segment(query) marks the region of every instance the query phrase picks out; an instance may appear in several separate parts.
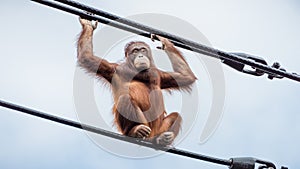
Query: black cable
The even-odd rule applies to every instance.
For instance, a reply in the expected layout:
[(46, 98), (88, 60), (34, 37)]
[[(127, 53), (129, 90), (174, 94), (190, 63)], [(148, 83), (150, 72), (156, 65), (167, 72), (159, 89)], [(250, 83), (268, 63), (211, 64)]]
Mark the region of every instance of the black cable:
[(159, 30), (145, 25), (140, 24), (136, 22), (123, 18), (95, 8), (87, 6), (83, 4), (69, 0), (55, 0), (55, 1), (63, 3), (67, 5), (73, 6), (73, 7), (90, 12), (120, 23), (151, 33), (163, 36), (174, 41), (176, 41), (182, 44), (184, 44), (192, 48), (194, 48), (207, 52), (209, 56), (213, 55), (214, 57), (216, 56), (225, 60), (229, 60), (240, 63), (245, 64), (264, 71), (270, 74), (275, 74), (300, 82), (300, 76), (296, 74), (291, 73), (268, 66), (260, 63), (254, 62), (245, 58), (229, 53), (216, 49), (209, 47), (181, 37), (165, 32)]
[(210, 162), (221, 165), (231, 166), (231, 160), (226, 160), (212, 157), (199, 154), (179, 149), (167, 147), (162, 147), (140, 139), (136, 138), (129, 137), (112, 132), (105, 130), (92, 126), (86, 124), (82, 124), (78, 122), (66, 119), (39, 111), (35, 110), (15, 104), (0, 100), (0, 106), (3, 107), (23, 113), (37, 117), (55, 122), (62, 124), (79, 129), (91, 132), (112, 138), (123, 141), (146, 147), (168, 152), (174, 154), (191, 158), (205, 161)]
[[(266, 72), (272, 75), (277, 75), (291, 79), (300, 82), (300, 75), (293, 73), (289, 73), (285, 71), (268, 66), (233, 54), (224, 52), (213, 48), (208, 47), (180, 37), (151, 28), (134, 22), (111, 14), (105, 12), (97, 9), (80, 4), (79, 3), (67, 0), (55, 0), (81, 9), (101, 15), (110, 19), (117, 19), (113, 21), (110, 21), (106, 19), (91, 15), (89, 15), (81, 11), (75, 10), (66, 6), (62, 6), (52, 2), (44, 0), (30, 0), (36, 2), (58, 9), (80, 16), (87, 19), (93, 20), (97, 20), (102, 23), (133, 33), (149, 38), (152, 33), (164, 36), (170, 39), (172, 43), (177, 46), (185, 49), (216, 58), (220, 58), (224, 60), (230, 60), (234, 62), (245, 64)], [(136, 29), (126, 26), (117, 23), (117, 22), (124, 23), (128, 24), (128, 25), (136, 28)], [(144, 32), (140, 30), (150, 31), (152, 32)]]

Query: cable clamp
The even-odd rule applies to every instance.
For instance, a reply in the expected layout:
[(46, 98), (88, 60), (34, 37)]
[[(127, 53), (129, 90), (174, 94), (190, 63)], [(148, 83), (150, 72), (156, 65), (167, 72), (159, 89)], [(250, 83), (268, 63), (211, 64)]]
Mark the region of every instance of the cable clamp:
[[(261, 76), (265, 74), (268, 74), (268, 78), (271, 80), (275, 78), (281, 79), (284, 77), (279, 75), (269, 73), (259, 69), (252, 67), (249, 68), (249, 67), (242, 63), (237, 62), (235, 61), (227, 60), (223, 59), (222, 62), (227, 65), (234, 69), (243, 73), (249, 74), (255, 76)], [(267, 62), (262, 58), (257, 56), (252, 55), (243, 53), (229, 53), (235, 55), (236, 55), (261, 64), (268, 66)], [(287, 71), (285, 69), (281, 67), (280, 63), (276, 62), (275, 61), (271, 67), (285, 72)], [(294, 73), (292, 73), (296, 75), (298, 74)]]
[[(266, 161), (257, 159), (250, 157), (245, 157), (241, 158), (232, 158), (230, 159), (231, 163), (230, 169), (255, 169), (256, 163), (258, 167), (258, 169), (276, 169), (276, 167), (273, 163)], [(287, 167), (283, 167), (282, 165), (281, 169), (288, 169)]]

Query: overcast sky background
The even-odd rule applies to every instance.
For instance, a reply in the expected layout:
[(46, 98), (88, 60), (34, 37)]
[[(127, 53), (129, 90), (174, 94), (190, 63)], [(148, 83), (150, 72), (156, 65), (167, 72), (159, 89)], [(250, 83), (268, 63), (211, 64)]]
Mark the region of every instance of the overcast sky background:
[[(75, 46), (76, 38), (81, 29), (77, 17), (27, 1), (15, 0), (16, 1), (2, 0), (0, 7), (0, 19), (1, 23), (0, 40), (1, 59), (0, 64), (0, 99), (6, 100), (70, 119), (77, 120), (73, 99), (73, 80), (76, 67), (76, 50)], [(242, 74), (224, 66), (226, 89), (226, 101), (222, 121), (213, 136), (203, 144), (198, 144), (204, 117), (198, 117), (192, 130), (177, 147), (200, 153), (227, 159), (231, 157), (248, 156), (256, 157), (271, 161), (279, 165), (283, 165), (293, 168), (299, 168), (300, 142), (300, 123), (299, 105), (300, 84), (287, 79), (270, 81), (265, 76), (257, 78)], [(222, 1), (212, 0), (190, 1), (160, 1), (156, 0), (148, 1), (126, 1), (82, 0), (82, 2), (122, 16), (146, 13), (157, 13), (166, 14), (177, 17), (190, 23), (200, 30), (214, 47), (228, 51), (243, 51), (264, 57), (270, 64), (278, 60), (288, 71), (299, 72), (300, 54), (299, 48), (300, 40), (300, 3), (296, 0), (248, 0), (244, 1), (232, 0)], [(91, 141), (84, 132), (61, 125), (21, 114), (0, 107), (0, 168), (10, 169), (15, 168), (31, 169), (38, 168), (52, 169), (57, 168), (134, 168), (212, 168), (216, 169), (225, 167), (204, 162), (189, 159), (173, 155), (165, 154), (156, 157), (140, 159), (123, 158), (102, 150)], [(201, 88), (207, 83), (203, 82), (198, 84)], [(121, 142), (112, 141), (113, 144), (125, 144)], [(167, 109), (173, 108), (169, 103)]]

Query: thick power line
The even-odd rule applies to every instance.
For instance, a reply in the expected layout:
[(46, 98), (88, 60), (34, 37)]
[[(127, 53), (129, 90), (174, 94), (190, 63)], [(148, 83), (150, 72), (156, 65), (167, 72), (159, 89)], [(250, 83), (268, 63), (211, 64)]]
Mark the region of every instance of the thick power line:
[[(100, 22), (123, 30), (143, 36), (151, 39), (151, 34), (155, 34), (160, 35), (169, 39), (177, 46), (185, 49), (216, 58), (218, 58), (223, 62), (228, 65), (242, 72), (250, 74), (257, 76), (261, 76), (265, 73), (268, 74), (270, 79), (273, 79), (273, 77), (283, 77), (300, 82), (300, 76), (295, 73), (289, 73), (284, 69), (280, 69), (278, 63), (272, 66), (269, 66), (256, 57), (251, 55), (244, 54), (242, 55), (238, 55), (235, 53), (230, 53), (226, 52), (207, 46), (201, 44), (154, 28), (123, 18), (96, 8), (91, 7), (74, 1), (68, 0), (54, 0), (61, 3), (65, 5), (63, 5), (45, 0), (31, 0), (36, 2), (73, 14), (77, 15), (90, 20), (95, 20)], [(256, 70), (250, 73), (248, 70), (244, 71), (243, 69), (245, 65), (253, 67)], [(94, 14), (90, 15), (85, 12), (87, 12)], [(238, 69), (236, 67), (241, 67)]]
[[(91, 132), (108, 137), (127, 142), (158, 150), (164, 151), (169, 153), (204, 161), (213, 163), (221, 165), (227, 166), (231, 169), (255, 169), (255, 163), (260, 164), (261, 169), (277, 169), (273, 163), (249, 157), (243, 158), (232, 158), (228, 160), (212, 157), (175, 148), (171, 147), (166, 147), (160, 146), (144, 140), (137, 138), (130, 137), (112, 132), (86, 124), (82, 124), (78, 122), (52, 115), (47, 113), (22, 106), (1, 100), (0, 101), (0, 106), (6, 108), (17, 111), (21, 113), (30, 115), (51, 121), (82, 130)], [(283, 167), (284, 169), (288, 168)]]

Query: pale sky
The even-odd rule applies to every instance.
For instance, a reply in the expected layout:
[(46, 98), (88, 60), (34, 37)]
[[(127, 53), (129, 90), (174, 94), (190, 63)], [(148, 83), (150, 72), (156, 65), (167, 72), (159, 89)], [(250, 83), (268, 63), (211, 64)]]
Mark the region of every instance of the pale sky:
[[(200, 144), (199, 138), (205, 121), (208, 115), (205, 111), (209, 106), (212, 95), (211, 86), (203, 65), (198, 66), (193, 63), (194, 59), (188, 52), (184, 52), (189, 63), (198, 76), (197, 88), (199, 95), (199, 110), (198, 115), (191, 130), (176, 147), (199, 153), (227, 159), (234, 157), (256, 157), (273, 162), (277, 165), (283, 165), (292, 168), (299, 168), (300, 143), (300, 104), (298, 103), (300, 91), (300, 83), (286, 79), (269, 81), (266, 76), (254, 77), (237, 72), (224, 65), (225, 87), (226, 97), (222, 119), (212, 136), (204, 143)], [(15, 0), (17, 1), (2, 0), (0, 7), (1, 30), (0, 35), (0, 45), (1, 53), (0, 72), (1, 80), (0, 87), (1, 99), (37, 109), (59, 116), (75, 120), (79, 120), (74, 103), (74, 77), (76, 66), (76, 40), (81, 28), (77, 17), (27, 1)], [(218, 0), (184, 1), (128, 1), (80, 0), (82, 2), (115, 14), (126, 17), (139, 14), (150, 13), (169, 15), (185, 21), (197, 28), (207, 39), (213, 47), (227, 51), (244, 52), (264, 57), (270, 64), (278, 60), (288, 71), (300, 73), (299, 63), (300, 25), (300, 3), (295, 0), (250, 0), (242, 1), (232, 0), (222, 1)], [(169, 154), (162, 154), (158, 156), (146, 158), (125, 158), (111, 153), (100, 148), (82, 131), (8, 110), (0, 107), (0, 130), (1, 134), (0, 147), (0, 168), (11, 169), (20, 168), (24, 169), (53, 168), (125, 168), (207, 168), (220, 169), (226, 167)], [(111, 97), (108, 89), (99, 84), (94, 93), (104, 92), (103, 97), (95, 95), (96, 99), (108, 102), (103, 102), (108, 124), (110, 121)], [(180, 97), (180, 93), (175, 93), (175, 97), (165, 95), (166, 109), (170, 111), (179, 111), (180, 105), (176, 99)], [(113, 50), (108, 55), (117, 54), (113, 61), (122, 60), (123, 51)], [(112, 144), (120, 147), (128, 145), (121, 142), (110, 140)], [(101, 24), (98, 29), (104, 29)]]

